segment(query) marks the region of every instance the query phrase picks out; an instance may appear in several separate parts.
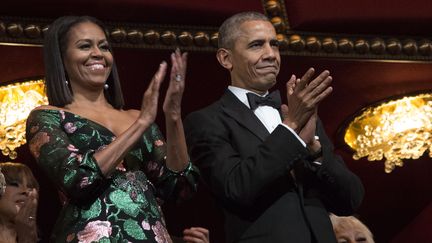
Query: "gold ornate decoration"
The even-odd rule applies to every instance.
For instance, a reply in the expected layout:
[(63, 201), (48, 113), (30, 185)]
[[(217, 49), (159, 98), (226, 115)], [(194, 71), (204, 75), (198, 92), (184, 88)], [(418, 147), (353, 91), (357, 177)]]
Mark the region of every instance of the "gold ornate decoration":
[[(277, 38), (280, 43), (281, 55), (360, 59), (424, 61), (432, 61), (432, 38), (428, 37), (417, 36), (413, 37), (397, 36), (348, 35), (329, 33), (304, 32), (292, 30), (289, 23), (284, 0), (261, 0), (264, 11), (277, 31)], [(155, 25), (143, 23), (107, 22), (108, 34), (112, 41), (114, 47), (129, 48), (160, 49), (173, 49), (177, 47), (187, 51), (217, 51), (218, 27), (175, 25)], [(13, 45), (42, 45), (44, 34), (53, 20), (22, 17), (0, 16), (0, 44)]]
[(290, 29), (285, 5), (283, 0), (262, 0), (264, 10), (274, 26), (278, 34), (277, 38), (280, 43), (281, 54), (285, 55), (302, 56), (310, 56), (336, 58), (365, 59), (392, 60), (432, 61), (432, 39), (418, 36), (414, 38), (387, 36), (353, 35), (345, 35), (330, 33), (321, 33), (297, 31)]
[[(108, 30), (108, 35), (111, 39), (114, 47), (135, 48), (162, 49), (173, 49), (179, 46), (184, 50), (209, 51), (215, 51), (217, 46), (217, 27), (197, 26), (156, 25), (146, 24), (136, 24), (112, 22), (105, 22)], [(53, 20), (16, 17), (0, 16), (0, 44), (19, 45), (42, 45), (44, 33), (49, 29), (49, 23)]]
[(385, 172), (390, 173), (397, 166), (401, 167), (403, 164), (403, 159), (419, 159), (428, 149), (430, 158), (432, 155), (432, 93), (426, 93), (413, 96), (409, 96), (364, 109), (359, 116), (354, 118), (345, 131), (344, 140), (355, 152), (353, 156), (355, 160), (365, 157), (370, 161), (386, 159), (385, 164)]
[(13, 83), (5, 86), (0, 86), (0, 149), (3, 155), (8, 156), (14, 160), (17, 156), (16, 148), (26, 143), (25, 134), (25, 125), (26, 119), (31, 110), (37, 106), (49, 103), (48, 102), (44, 92), (44, 85), (42, 79), (38, 79), (38, 80)]

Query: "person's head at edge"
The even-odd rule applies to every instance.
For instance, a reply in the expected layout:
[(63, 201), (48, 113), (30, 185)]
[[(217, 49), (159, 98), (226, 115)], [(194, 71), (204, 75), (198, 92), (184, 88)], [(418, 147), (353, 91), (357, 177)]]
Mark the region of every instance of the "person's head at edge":
[(6, 186), (4, 194), (0, 196), (0, 224), (3, 223), (13, 221), (16, 215), (17, 215), (23, 204), (33, 190), (39, 191), (39, 185), (32, 172), (26, 165), (19, 163), (6, 162), (4, 163), (0, 163), (0, 167), (3, 174), (5, 178)]
[(220, 64), (230, 72), (232, 85), (238, 87), (262, 94), (275, 85), (277, 76), (280, 68), (280, 62), (279, 45), (274, 27), (265, 15), (255, 12), (242, 12), (231, 17), (224, 21), (219, 30), (217, 58)]
[(370, 230), (359, 220), (353, 216), (337, 216), (333, 214), (330, 214), (330, 217), (336, 237), (338, 243), (374, 243), (373, 236)]
[(1, 166), (0, 168), (0, 197), (4, 194), (6, 186), (6, 183), (5, 178), (1, 170)]
[[(73, 102), (73, 89), (74, 85), (82, 80), (73, 80), (80, 77), (73, 72), (85, 73), (86, 63), (68, 63), (71, 59), (69, 52), (72, 48), (83, 50), (88, 52), (92, 51), (90, 59), (99, 60), (103, 60), (111, 58), (112, 63), (105, 63), (104, 67), (109, 75), (105, 81), (109, 88), (104, 90), (105, 99), (116, 109), (120, 109), (124, 104), (121, 88), (116, 65), (112, 57), (112, 49), (107, 37), (106, 30), (102, 22), (93, 17), (87, 16), (65, 16), (55, 20), (49, 27), (44, 40), (44, 53), (46, 93), (47, 93), (49, 104), (54, 106), (63, 107)], [(99, 40), (101, 42), (93, 43), (94, 40), (84, 40), (79, 43), (70, 43), (70, 39), (77, 27), (84, 24), (91, 27), (97, 26), (99, 30), (103, 33), (104, 40)]]

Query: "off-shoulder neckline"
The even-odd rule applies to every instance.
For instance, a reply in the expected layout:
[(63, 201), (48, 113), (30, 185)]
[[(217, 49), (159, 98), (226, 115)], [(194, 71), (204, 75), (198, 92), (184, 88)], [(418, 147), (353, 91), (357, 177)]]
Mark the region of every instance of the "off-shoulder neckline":
[(116, 134), (105, 126), (100, 123), (85, 117), (75, 113), (62, 109), (47, 109), (43, 108), (45, 109), (38, 109), (31, 111), (34, 112), (39, 111), (54, 112), (58, 113), (63, 112), (68, 113), (72, 115), (81, 119), (86, 120), (102, 128), (112, 134), (112, 136), (117, 137)]

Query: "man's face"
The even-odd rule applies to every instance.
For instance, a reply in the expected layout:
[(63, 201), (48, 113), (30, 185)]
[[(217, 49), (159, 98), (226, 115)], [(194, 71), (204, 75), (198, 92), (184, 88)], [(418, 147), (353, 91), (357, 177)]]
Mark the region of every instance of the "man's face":
[(279, 72), (280, 66), (280, 57), (278, 43), (275, 30), (271, 23), (267, 21), (257, 20), (247, 21), (240, 25), (238, 36), (235, 40), (233, 48), (229, 51), (231, 66), (231, 77), (232, 85), (259, 93), (264, 93), (276, 83), (276, 78)]

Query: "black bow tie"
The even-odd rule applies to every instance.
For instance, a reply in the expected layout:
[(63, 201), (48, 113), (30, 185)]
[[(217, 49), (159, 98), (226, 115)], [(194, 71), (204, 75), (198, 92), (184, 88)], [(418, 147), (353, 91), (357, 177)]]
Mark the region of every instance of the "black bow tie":
[(246, 93), (250, 107), (251, 110), (255, 110), (257, 107), (262, 106), (270, 106), (276, 109), (280, 109), (281, 104), (281, 100), (279, 91), (277, 90), (269, 94), (264, 97), (256, 95), (257, 94), (251, 93)]

